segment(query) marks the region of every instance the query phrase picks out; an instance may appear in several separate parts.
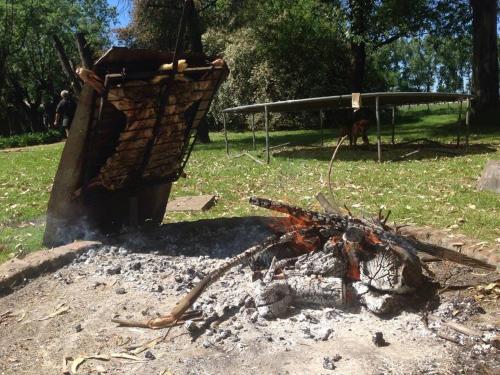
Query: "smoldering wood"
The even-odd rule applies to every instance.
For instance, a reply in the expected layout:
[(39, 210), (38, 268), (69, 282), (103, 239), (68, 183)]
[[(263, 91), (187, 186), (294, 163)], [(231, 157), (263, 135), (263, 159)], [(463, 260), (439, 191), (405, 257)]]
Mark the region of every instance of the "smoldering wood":
[(327, 280), (323, 280), (306, 276), (300, 274), (298, 275), (289, 275), (286, 280), (274, 281), (268, 283), (262, 282), (256, 287), (252, 296), (254, 299), (259, 315), (266, 318), (274, 318), (279, 317), (285, 314), (291, 305), (300, 305), (305, 304), (326, 307), (343, 307), (341, 278), (331, 278)]
[(496, 265), (490, 264), (484, 261), (470, 257), (456, 251), (439, 246), (423, 242), (411, 237), (401, 235), (388, 226), (384, 226), (380, 223), (361, 218), (355, 218), (348, 215), (334, 214), (330, 213), (324, 214), (290, 205), (284, 203), (263, 198), (251, 197), (249, 202), (254, 205), (286, 214), (311, 225), (330, 225), (336, 229), (344, 232), (349, 227), (357, 227), (366, 232), (372, 232), (379, 236), (382, 241), (385, 241), (392, 246), (397, 246), (401, 248), (411, 256), (416, 257), (418, 252), (423, 252), (438, 258), (473, 267), (477, 267), (490, 270), (496, 269)]

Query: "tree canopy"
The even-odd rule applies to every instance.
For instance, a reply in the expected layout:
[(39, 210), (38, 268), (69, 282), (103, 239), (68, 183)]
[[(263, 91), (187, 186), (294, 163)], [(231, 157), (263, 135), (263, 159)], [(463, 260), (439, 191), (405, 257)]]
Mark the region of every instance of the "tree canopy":
[(106, 0), (8, 0), (0, 4), (0, 74), (0, 132), (5, 135), (25, 131), (44, 130), (43, 116), (51, 116), (58, 99), (60, 90), (70, 87), (67, 79), (61, 72), (61, 68), (52, 44), (51, 35), (57, 35), (62, 42), (70, 59), (75, 63), (78, 61), (74, 37), (76, 32), (84, 32), (93, 50), (100, 51), (110, 44), (111, 22), (116, 16), (115, 9), (108, 6)]
[[(487, 82), (478, 70), (473, 78), (473, 0), (194, 0), (195, 10), (190, 16), (184, 44), (187, 49), (202, 51), (213, 57), (222, 57), (228, 62), (231, 73), (227, 81), (222, 85), (211, 109), (209, 120), (215, 125), (220, 122), (220, 110), (225, 107), (258, 102), (376, 90), (467, 92), (479, 90), (472, 83)], [(0, 5), (1, 26), (0, 47), (0, 116), (1, 130), (4, 134), (40, 129), (40, 106), (51, 109), (61, 88), (69, 87), (68, 79), (63, 75), (52, 45), (51, 35), (57, 35), (62, 42), (71, 61), (78, 62), (74, 39), (75, 32), (84, 31), (94, 51), (99, 51), (110, 44), (111, 26), (117, 12), (104, 0), (7, 0)], [(131, 47), (174, 49), (183, 0), (128, 0), (131, 6), (131, 23), (116, 32), (121, 43)], [(475, 2), (476, 12), (483, 2)], [(484, 0), (490, 5), (497, 0)], [(20, 117), (24, 121), (10, 121)]]

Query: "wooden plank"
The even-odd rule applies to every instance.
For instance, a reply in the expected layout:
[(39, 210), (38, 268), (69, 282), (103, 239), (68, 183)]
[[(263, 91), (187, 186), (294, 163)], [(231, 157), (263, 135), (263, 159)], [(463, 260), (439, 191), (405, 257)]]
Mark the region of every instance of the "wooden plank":
[(194, 196), (180, 197), (175, 199), (171, 201), (167, 204), (167, 212), (186, 211), (203, 211), (209, 209), (214, 204), (215, 200), (215, 195), (202, 195), (200, 196)]

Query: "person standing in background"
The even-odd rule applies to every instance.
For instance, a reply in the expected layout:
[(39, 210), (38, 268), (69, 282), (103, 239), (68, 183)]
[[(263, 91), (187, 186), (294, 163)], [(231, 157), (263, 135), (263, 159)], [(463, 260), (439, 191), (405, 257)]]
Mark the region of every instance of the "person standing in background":
[(63, 90), (61, 93), (61, 100), (58, 104), (56, 108), (56, 113), (54, 123), (54, 127), (58, 127), (61, 123), (64, 130), (67, 138), (69, 136), (69, 132), (76, 108), (76, 104), (74, 100), (70, 97), (69, 91)]

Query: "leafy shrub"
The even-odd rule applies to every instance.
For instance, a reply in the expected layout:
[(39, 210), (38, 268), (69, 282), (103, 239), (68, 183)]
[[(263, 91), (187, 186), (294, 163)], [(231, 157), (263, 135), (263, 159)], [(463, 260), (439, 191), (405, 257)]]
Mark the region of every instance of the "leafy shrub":
[(62, 133), (57, 130), (50, 130), (46, 132), (30, 133), (21, 134), (9, 137), (0, 137), (0, 149), (10, 148), (17, 147), (23, 147), (42, 144), (47, 144), (57, 142), (63, 139)]
[[(229, 77), (221, 86), (210, 109), (209, 118), (212, 128), (220, 129), (222, 122), (222, 110), (229, 107), (249, 104), (341, 94), (349, 91), (349, 60), (348, 47), (339, 27), (328, 18), (318, 16), (331, 12), (331, 8), (308, 1), (291, 2), (279, 0), (259, 3), (256, 9), (255, 24), (252, 28), (245, 27), (230, 31), (210, 29), (203, 36), (207, 54), (223, 56), (231, 71)], [(297, 114), (274, 114), (271, 118), (271, 128), (297, 127), (304, 128), (318, 125), (318, 115), (309, 113), (308, 117)], [(239, 115), (232, 115), (227, 118), (228, 129), (237, 130), (248, 127), (249, 119)], [(258, 127), (263, 127), (262, 115), (255, 116)]]

